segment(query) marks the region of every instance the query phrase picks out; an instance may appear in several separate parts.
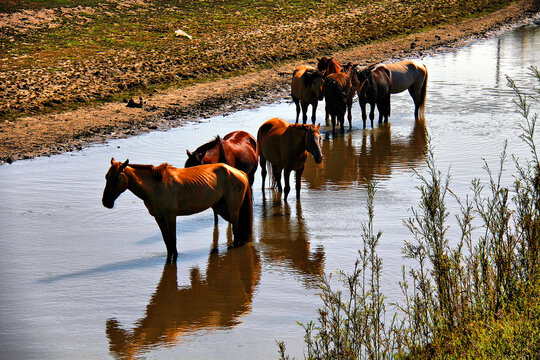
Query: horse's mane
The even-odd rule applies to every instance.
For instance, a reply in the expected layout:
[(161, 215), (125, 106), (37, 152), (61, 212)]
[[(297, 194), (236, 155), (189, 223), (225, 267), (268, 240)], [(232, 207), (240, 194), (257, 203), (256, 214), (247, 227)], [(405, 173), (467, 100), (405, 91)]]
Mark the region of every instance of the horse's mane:
[(205, 153), (209, 150), (213, 148), (217, 144), (220, 142), (221, 142), (221, 137), (218, 135), (217, 135), (214, 140), (209, 141), (209, 142), (198, 147), (195, 151), (195, 153)]
[(172, 167), (169, 163), (163, 163), (157, 166), (150, 165), (132, 164), (127, 165), (135, 169), (149, 170), (156, 179), (162, 179), (165, 172), (166, 172), (167, 168)]

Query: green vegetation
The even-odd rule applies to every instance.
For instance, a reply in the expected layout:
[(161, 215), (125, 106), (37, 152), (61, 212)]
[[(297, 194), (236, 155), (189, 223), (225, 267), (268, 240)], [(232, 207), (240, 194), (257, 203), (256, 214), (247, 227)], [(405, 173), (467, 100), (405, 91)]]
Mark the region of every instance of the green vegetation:
[[(362, 236), (364, 247), (359, 250), (359, 258), (351, 274), (340, 273), (342, 285), (340, 290), (333, 289), (326, 277), (321, 280), (320, 293), (322, 304), (317, 321), (305, 325), (305, 358), (311, 359), (535, 359), (540, 352), (540, 163), (534, 137), (538, 114), (531, 112), (530, 99), (540, 102), (538, 97), (525, 94), (508, 78), (510, 86), (516, 94), (516, 104), (523, 119), (521, 139), (530, 147), (531, 158), (524, 162), (514, 158), (517, 170), (513, 188), (502, 186), (501, 177), (506, 160), (506, 147), (501, 156), (499, 170), (494, 174), (486, 162), (485, 169), (490, 178), (488, 184), (483, 184), (477, 179), (472, 180), (472, 196), (462, 201), (450, 191), (450, 175), (444, 176), (436, 167), (432, 151), (428, 154), (426, 175), (419, 174), (421, 199), (418, 207), (412, 209), (412, 217), (403, 221), (413, 236), (413, 240), (405, 242), (403, 254), (415, 262), (415, 266), (403, 271), (403, 280), (399, 283), (404, 295), (404, 303), (395, 304), (396, 314), (392, 322), (386, 320), (385, 298), (379, 288), (382, 264), (375, 251), (381, 234), (375, 234), (373, 228), (373, 214), (374, 184), (368, 187), (368, 222)], [(455, 196), (462, 211), (456, 216), (462, 235), (454, 248), (449, 245), (448, 230), (448, 212), (445, 204), (447, 195)], [(281, 359), (288, 359), (284, 343), (278, 343)], [(537, 68), (530, 67), (531, 73), (540, 82), (540, 74)]]
[[(269, 0), (149, 1), (128, 0), (108, 1), (86, 0), (0, 0), (0, 11), (6, 12), (0, 32), (0, 117), (55, 107), (59, 104), (87, 102), (98, 99), (109, 99), (118, 94), (148, 91), (156, 87), (183, 86), (188, 81), (201, 81), (210, 75), (227, 76), (233, 72), (254, 70), (287, 60), (301, 58), (307, 59), (357, 45), (410, 33), (425, 27), (450, 22), (496, 10), (508, 4), (511, 0), (434, 0), (380, 1), (352, 0), (345, 1)], [(175, 35), (176, 30), (184, 30), (192, 39)], [(62, 72), (48, 71), (49, 68), (65, 68)]]

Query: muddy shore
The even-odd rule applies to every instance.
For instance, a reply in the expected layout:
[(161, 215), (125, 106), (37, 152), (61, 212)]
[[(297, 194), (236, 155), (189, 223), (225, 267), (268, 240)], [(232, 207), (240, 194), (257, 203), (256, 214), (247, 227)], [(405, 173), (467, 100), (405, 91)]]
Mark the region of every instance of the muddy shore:
[[(307, 63), (315, 64), (315, 58), (307, 61), (291, 61), (273, 68), (230, 78), (162, 92), (155, 92), (145, 98), (142, 108), (128, 108), (124, 102), (109, 103), (104, 105), (85, 107), (56, 114), (36, 115), (0, 122), (0, 163), (10, 163), (17, 160), (49, 155), (81, 149), (86, 146), (116, 138), (126, 137), (153, 130), (164, 130), (215, 115), (225, 114), (287, 97), (289, 92), (290, 75), (296, 66)], [(440, 26), (415, 34), (378, 42), (332, 54), (342, 63), (351, 62), (361, 64), (407, 58), (418, 58), (438, 51), (448, 51), (476, 38), (488, 36), (524, 21), (538, 10), (538, 1), (527, 0), (518, 2), (491, 14), (456, 24)], [(291, 119), (295, 115), (291, 109)]]

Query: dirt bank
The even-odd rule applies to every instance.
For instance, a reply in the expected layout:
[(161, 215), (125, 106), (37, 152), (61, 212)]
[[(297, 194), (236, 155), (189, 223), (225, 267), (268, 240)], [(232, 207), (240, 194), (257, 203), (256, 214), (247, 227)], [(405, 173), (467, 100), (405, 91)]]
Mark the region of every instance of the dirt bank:
[[(109, 103), (105, 105), (86, 107), (61, 113), (30, 116), (0, 122), (0, 163), (10, 163), (17, 160), (81, 149), (86, 145), (114, 138), (124, 137), (156, 129), (162, 130), (213, 115), (227, 113), (248, 107), (252, 107), (287, 96), (291, 72), (297, 66), (307, 61), (291, 61), (270, 69), (257, 71), (232, 78), (204, 83), (167, 91), (153, 93), (144, 99), (143, 108), (128, 108), (124, 102)], [(334, 54), (340, 62), (349, 62), (364, 64), (391, 59), (420, 57), (429, 52), (438, 51), (457, 46), (472, 38), (484, 36), (493, 31), (521, 20), (538, 8), (538, 1), (526, 0), (514, 3), (507, 7), (496, 12), (479, 18), (467, 20), (457, 24), (440, 26), (415, 34), (388, 40), (339, 52)], [(306, 62), (314, 64), (314, 59)]]

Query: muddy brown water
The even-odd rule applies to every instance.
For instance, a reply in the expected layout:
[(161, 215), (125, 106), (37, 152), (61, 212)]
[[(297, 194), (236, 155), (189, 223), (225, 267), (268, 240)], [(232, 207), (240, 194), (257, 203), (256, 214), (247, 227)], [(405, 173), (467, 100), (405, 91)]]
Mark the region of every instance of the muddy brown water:
[[(0, 347), (7, 358), (61, 358), (266, 359), (277, 358), (276, 340), (284, 340), (291, 355), (302, 358), (303, 331), (296, 323), (315, 319), (320, 302), (317, 296), (317, 274), (352, 269), (360, 243), (361, 222), (365, 220), (366, 179), (378, 181), (375, 227), (384, 233), (377, 251), (383, 260), (383, 290), (391, 302), (400, 299), (399, 283), (402, 265), (401, 246), (410, 236), (402, 223), (419, 200), (415, 170), (423, 174), (428, 131), (440, 170), (451, 170), (451, 189), (460, 196), (468, 195), (472, 177), (487, 179), (482, 158), (496, 169), (504, 141), (508, 139), (508, 151), (524, 159), (529, 152), (519, 139), (518, 116), (512, 101), (514, 96), (506, 85), (505, 75), (509, 75), (525, 88), (531, 88), (535, 82), (526, 74), (528, 65), (540, 66), (540, 31), (533, 24), (442, 54), (422, 58), (430, 72), (425, 126), (414, 123), (412, 102), (406, 93), (393, 96), (390, 123), (362, 130), (358, 103), (353, 104), (353, 131), (333, 137), (324, 126), (323, 163), (317, 167), (310, 159), (302, 180), (301, 200), (295, 199), (294, 190), (286, 203), (268, 189), (263, 201), (259, 172), (254, 185), (254, 242), (240, 248), (226, 250), (231, 233), (223, 219), (215, 229), (211, 210), (177, 220), (179, 258), (176, 266), (164, 266), (165, 250), (158, 228), (140, 200), (127, 191), (118, 199), (112, 211), (101, 206), (104, 177), (111, 157), (136, 163), (158, 164), (165, 161), (183, 167), (186, 149), (192, 150), (217, 135), (240, 129), (255, 133), (262, 122), (274, 116), (293, 121), (295, 107), (286, 101), (211, 119), (165, 132), (156, 132), (89, 148), (83, 151), (0, 166)], [(502, 181), (512, 183), (510, 161)], [(457, 205), (450, 200), (449, 210), (455, 213)], [(323, 120), (322, 105), (317, 118)]]

